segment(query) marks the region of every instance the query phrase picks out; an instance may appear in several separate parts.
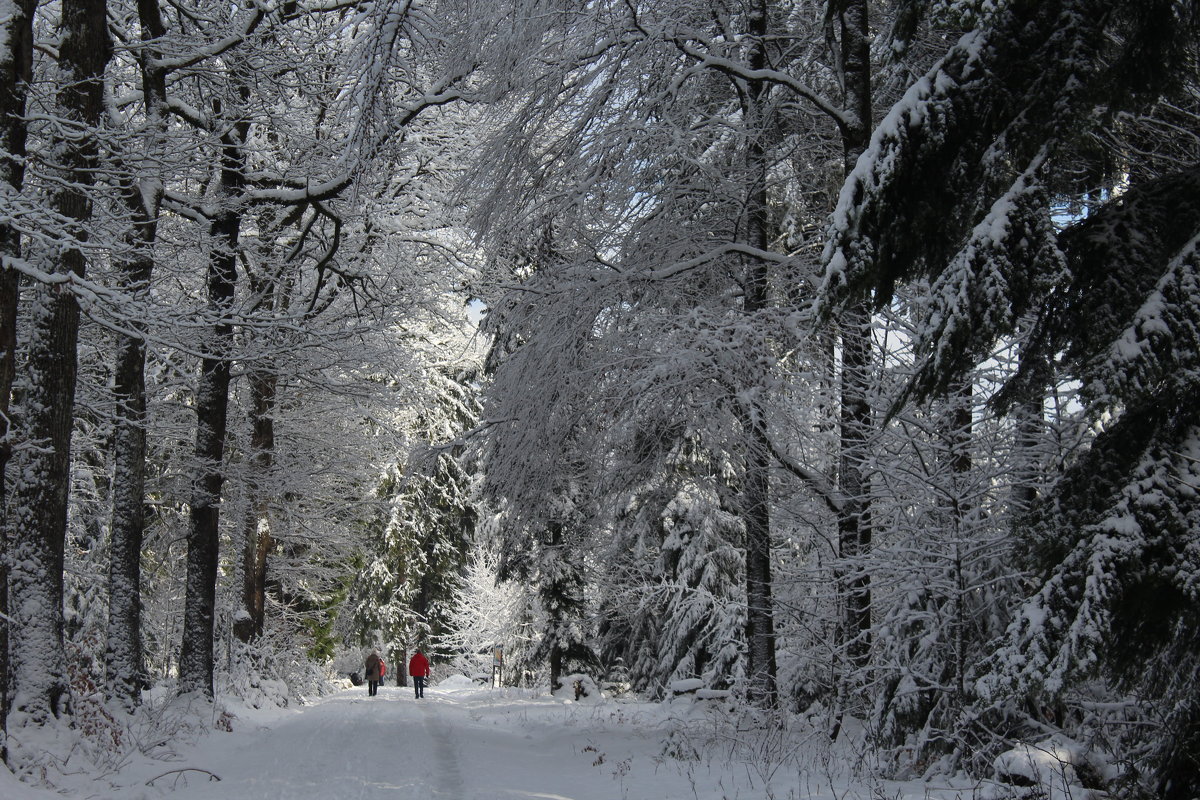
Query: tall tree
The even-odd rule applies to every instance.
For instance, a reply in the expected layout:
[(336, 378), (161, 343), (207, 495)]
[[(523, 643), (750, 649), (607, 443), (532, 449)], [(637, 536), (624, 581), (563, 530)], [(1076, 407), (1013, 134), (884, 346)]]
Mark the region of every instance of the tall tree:
[[(20, 234), (11, 224), (0, 224), (0, 760), (6, 759), (6, 744), (2, 738), (7, 723), (9, 700), (8, 544), (6, 468), (12, 453), (10, 403), (15, 372), (19, 274), (13, 261), (22, 257)], [(0, 179), (12, 195), (20, 195), (23, 183), (27, 133), (25, 118), (26, 101), (32, 66), (35, 2), (24, 0), (12, 6), (0, 30), (0, 39), (6, 43), (0, 50)]]
[[(106, 659), (107, 692), (129, 708), (137, 704), (145, 682), (141, 635), (141, 564), (145, 517), (146, 435), (145, 324), (133, 323), (134, 330), (119, 336), (113, 374), (113, 390), (117, 415), (113, 435), (112, 519), (110, 533), (109, 604)], [(164, 182), (162, 172), (167, 120), (166, 70), (162, 67), (165, 28), (158, 3), (145, 0), (137, 5), (142, 38), (137, 53), (144, 118), (144, 135), (126, 146), (150, 157), (144, 161), (127, 152), (127, 172), (120, 188), (129, 217), (126, 243), (132, 256), (118, 264), (120, 286), (128, 294), (145, 298), (149, 292)]]
[[(763, 402), (753, 400), (740, 412), (747, 439), (741, 510), (745, 526), (745, 547), (746, 613), (749, 691), (753, 700), (774, 707), (778, 693), (771, 558), (770, 485), (771, 458)], [(741, 111), (745, 125), (746, 203), (744, 227), (748, 246), (758, 253), (769, 253), (774, 235), (768, 202), (769, 177), (773, 159), (767, 146), (774, 134), (769, 82), (755, 76), (769, 67), (768, 43), (770, 2), (759, 0), (750, 6), (745, 26), (748, 45), (745, 58), (750, 77), (746, 78)], [(750, 317), (764, 313), (769, 307), (770, 263), (759, 254), (748, 258), (744, 281), (742, 310)], [(754, 387), (765, 384), (765, 375), (751, 380)], [(753, 361), (757, 354), (746, 353), (747, 361)]]
[[(874, 352), (871, 311), (863, 305), (847, 307), (836, 322), (842, 350), (839, 377), (840, 405), (838, 487), (844, 500), (838, 516), (839, 555), (842, 560), (839, 593), (845, 606), (845, 618), (839, 630), (848, 667), (842, 691), (853, 691), (848, 684), (862, 677), (849, 674), (867, 667), (872, 632), (870, 575), (864, 557), (869, 554), (873, 537), (869, 503), (869, 465), (873, 425), (869, 391)], [(842, 169), (848, 174), (867, 147), (873, 120), (869, 17), (867, 0), (848, 0), (827, 5), (831, 21), (836, 20), (837, 63), (841, 66), (843, 101), (838, 120), (842, 149)]]
[[(499, 140), (507, 148), (493, 206), (522, 211), (489, 221), (499, 241), (528, 255), (532, 268), (518, 261), (517, 272), (538, 295), (516, 294), (493, 303), (492, 323), (504, 336), (500, 347), (517, 346), (502, 356), (492, 393), (502, 425), (491, 429), (497, 452), (489, 466), (489, 480), (504, 493), (541, 492), (554, 483), (550, 473), (566, 464), (595, 462), (603, 492), (615, 491), (662, 467), (670, 446), (641, 447), (642, 436), (666, 418), (665, 430), (713, 429), (709, 440), (737, 465), (738, 513), (745, 525), (749, 693), (768, 706), (776, 699), (771, 565), (770, 474), (764, 389), (769, 380), (772, 341), (771, 267), (781, 259), (770, 250), (776, 234), (767, 202), (781, 112), (768, 74), (770, 4), (756, 2), (742, 12), (713, 18), (701, 7), (682, 3), (669, 9), (633, 4), (596, 4), (586, 24), (567, 14), (554, 40), (570, 42), (569, 50), (555, 53), (547, 73), (530, 80), (566, 85), (555, 98), (538, 92)], [(559, 402), (548, 414), (520, 399), (524, 386), (553, 385)], [(539, 184), (572, 197), (568, 204), (550, 207), (537, 202)], [(623, 401), (635, 414), (612, 421), (603, 405)], [(620, 453), (621, 468), (599, 463), (600, 452)], [(604, 187), (594, 193), (570, 194), (576, 184)], [(536, 464), (527, 455), (531, 449), (548, 457)], [(522, 499), (516, 507), (551, 507)], [(640, 84), (646, 74), (656, 76), (651, 87)]]
[(54, 144), (55, 187), (50, 196), (50, 209), (63, 220), (60, 254), (45, 252), (30, 257), (40, 260), (49, 281), (34, 287), (30, 303), (27, 375), (21, 398), (23, 435), (32, 445), (21, 479), (13, 486), (10, 592), (12, 628), (10, 646), (14, 695), (10, 716), (20, 724), (46, 724), (68, 712), (70, 699), (63, 642), (63, 570), (70, 474), (70, 453), (80, 307), (70, 287), (85, 274), (88, 224), (92, 211), (90, 188), (95, 181), (105, 71), (111, 52), (105, 3), (68, 0), (62, 4)]
[[(507, 150), (489, 154), (489, 164), (500, 163), (499, 188), (491, 197), (505, 219), (490, 218), (491, 232), (535, 265), (519, 261), (518, 275), (539, 293), (512, 305), (494, 303), (494, 324), (516, 323), (521, 343), (506, 357), (517, 381), (498, 376), (492, 395), (546, 381), (587, 407), (586, 387), (647, 417), (655, 402), (674, 410), (682, 426), (715, 427), (738, 469), (745, 537), (749, 692), (769, 706), (776, 699), (772, 585), (772, 471), (779, 460), (836, 514), (846, 610), (839, 631), (854, 669), (865, 667), (870, 638), (870, 580), (861, 560), (869, 553), (872, 535), (867, 496), (873, 419), (868, 398), (874, 355), (870, 309), (852, 308), (837, 318), (841, 423), (836, 482), (792, 457), (774, 444), (772, 393), (781, 355), (797, 345), (784, 311), (808, 303), (814, 287), (811, 261), (784, 251), (784, 198), (795, 191), (789, 180), (827, 179), (828, 153), (799, 155), (803, 133), (817, 128), (816, 140), (837, 142), (843, 172), (849, 172), (867, 145), (873, 119), (868, 3), (853, 1), (823, 4), (756, 2), (720, 9), (701, 3), (593, 5), (586, 26), (565, 15), (549, 71), (536, 78), (563, 89), (554, 95), (541, 88), (499, 140)], [(500, 404), (492, 433), (499, 443), (511, 428), (541, 427), (549, 433), (543, 452), (570, 440), (534, 411)], [(683, 421), (695, 402), (689, 394), (737, 420), (738, 437), (709, 417)], [(819, 37), (822, 15), (832, 48), (823, 64), (803, 42)], [(567, 336), (577, 347), (546, 353), (540, 344)], [(528, 311), (541, 304), (561, 315), (526, 326), (519, 313), (551, 317), (554, 312)], [(608, 442), (637, 427), (620, 423), (604, 427)], [(537, 201), (547, 191), (571, 200), (553, 207)], [(508, 440), (527, 453), (529, 431)], [(548, 261), (539, 235), (557, 250)], [(809, 121), (813, 111), (822, 118), (823, 130)], [(519, 470), (537, 470), (526, 456)], [(569, 424), (579, 410), (560, 418)], [(784, 168), (803, 170), (799, 179)], [(572, 195), (571, 185), (589, 187)], [(589, 419), (606, 419), (599, 409)]]
[[(944, 389), (986, 355), (998, 337), (1014, 334), (1031, 314), (1038, 318), (1026, 339), (1026, 357), (1004, 400), (1038, 397), (1048, 362), (1081, 381), (1084, 407), (1103, 429), (1053, 490), (1034, 505), (1031, 545), (1041, 586), (1015, 619), (984, 689), (987, 696), (1061, 697), (1070, 685), (1099, 673), (1120, 687), (1163, 698), (1164, 735), (1155, 742), (1155, 792), (1181, 798), (1195, 791), (1195, 746), (1200, 728), (1194, 689), (1194, 664), (1178, 647), (1196, 638), (1194, 597), (1184, 585), (1195, 571), (1177, 556), (1193, 545), (1196, 422), (1193, 395), (1198, 310), (1194, 279), (1198, 222), (1195, 194), (1194, 130), (1179, 126), (1168, 137), (1188, 140), (1189, 160), (1128, 171), (1129, 187), (1059, 233), (1051, 206), (1051, 193), (1072, 183), (1069, 168), (1098, 161), (1091, 132), (1114, 112), (1137, 121), (1180, 94), (1193, 96), (1197, 8), (1194, 2), (1119, 3), (1106, 0), (1057, 0), (1041, 3), (969, 4), (978, 21), (890, 112), (844, 186), (827, 255), (826, 299), (842, 302), (872, 293), (876, 303), (888, 302), (897, 283), (931, 275), (934, 313), (919, 338), (921, 362), (912, 388), (917, 397)], [(1162, 602), (1150, 624), (1139, 599), (1153, 595)], [(1136, 664), (1122, 656), (1137, 651)]]
[[(196, 391), (196, 429), (195, 452), (197, 474), (190, 503), (191, 510), (188, 533), (187, 584), (183, 638), (180, 655), (179, 692), (199, 691), (213, 695), (213, 645), (219, 541), (219, 512), (224, 474), (224, 459), (233, 340), (232, 312), (237, 278), (238, 243), (242, 221), (241, 195), (245, 189), (246, 143), (250, 127), (249, 119), (235, 119), (221, 132), (215, 202), (218, 209), (210, 224), (211, 249), (206, 280), (210, 330)], [(214, 97), (211, 112), (218, 120), (225, 117), (225, 102)]]

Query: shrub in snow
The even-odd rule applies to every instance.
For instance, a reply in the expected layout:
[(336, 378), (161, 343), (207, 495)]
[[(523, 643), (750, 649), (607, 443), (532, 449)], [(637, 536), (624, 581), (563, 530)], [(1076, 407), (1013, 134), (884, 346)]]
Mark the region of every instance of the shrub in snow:
[(1060, 794), (1068, 796), (1087, 797), (1088, 793), (1083, 787), (1097, 788), (1103, 783), (1116, 777), (1115, 768), (1094, 751), (1066, 737), (1056, 736), (1035, 744), (1022, 743), (998, 756), (993, 763), (997, 783), (1018, 787), (1028, 787), (1052, 797)]
[(435, 686), (440, 690), (457, 690), (474, 689), (478, 688), (477, 682), (470, 677), (459, 674), (453, 674), (438, 682)]
[(720, 703), (732, 697), (732, 691), (706, 688), (703, 680), (698, 678), (673, 680), (669, 685), (670, 697), (672, 701), (683, 701)]
[(669, 685), (671, 699), (692, 695), (703, 688), (704, 684), (703, 680), (696, 678), (682, 679), (672, 681)]
[(552, 688), (551, 694), (556, 698), (588, 703), (596, 703), (604, 699), (594, 679), (584, 673), (574, 673), (560, 677), (561, 685), (557, 688)]

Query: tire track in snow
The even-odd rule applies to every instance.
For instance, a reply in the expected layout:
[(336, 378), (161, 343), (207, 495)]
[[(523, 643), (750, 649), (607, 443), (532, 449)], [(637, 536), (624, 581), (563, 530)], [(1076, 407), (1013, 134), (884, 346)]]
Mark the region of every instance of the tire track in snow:
[(464, 783), (449, 723), (430, 706), (423, 701), (419, 701), (425, 727), (433, 747), (433, 753), (436, 764), (435, 784), (432, 797), (450, 800), (465, 800)]

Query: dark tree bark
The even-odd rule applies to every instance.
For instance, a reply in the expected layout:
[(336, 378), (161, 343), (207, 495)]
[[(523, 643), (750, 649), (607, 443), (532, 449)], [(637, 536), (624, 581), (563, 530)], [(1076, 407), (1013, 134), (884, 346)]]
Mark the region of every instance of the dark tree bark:
[(13, 626), (10, 647), (14, 700), (11, 714), (25, 723), (44, 724), (69, 710), (69, 687), (64, 668), (63, 617), (63, 564), (66, 529), (73, 405), (77, 370), (76, 355), (80, 311), (70, 287), (71, 278), (84, 276), (86, 261), (79, 244), (87, 240), (86, 225), (92, 213), (89, 192), (96, 166), (95, 137), (88, 132), (99, 124), (102, 112), (103, 75), (111, 50), (107, 29), (106, 2), (63, 0), (59, 68), (62, 82), (56, 100), (65, 135), (54, 150), (62, 160), (56, 166), (62, 179), (51, 196), (51, 208), (68, 221), (60, 261), (46, 266), (61, 282), (36, 287), (30, 306), (27, 387), (22, 402), (24, 433), (34, 445), (20, 480), (15, 481), (10, 518), (13, 522), (10, 585)]
[[(207, 278), (208, 311), (214, 321), (196, 392), (197, 426), (195, 448), (197, 474), (194, 480), (187, 544), (184, 626), (180, 658), (179, 693), (200, 691), (211, 697), (214, 691), (214, 635), (216, 584), (219, 550), (219, 510), (224, 479), (223, 464), (226, 431), (233, 327), (229, 319), (237, 279), (236, 264), (242, 213), (234, 202), (244, 192), (244, 142), (250, 124), (241, 121), (222, 136), (220, 190), (224, 206), (211, 224), (212, 249)], [(220, 116), (220, 105), (215, 103), (216, 116)]]
[[(0, 327), (0, 760), (7, 760), (4, 734), (9, 707), (8, 626), (5, 620), (8, 613), (8, 591), (6, 505), (6, 467), (12, 452), (10, 437), (10, 401), (15, 369), (16, 327), (19, 275), (7, 261), (22, 257), (19, 233), (6, 224), (0, 224)], [(10, 15), (0, 28), (0, 36), (9, 46), (2, 52), (8, 59), (0, 62), (0, 178), (15, 194), (20, 194), (23, 184), (26, 141), (25, 108), (32, 61), (33, 17), (36, 6), (35, 0), (20, 0), (11, 6)]]
[[(845, 610), (839, 634), (848, 672), (857, 672), (867, 667), (871, 642), (871, 583), (865, 560), (871, 549), (872, 532), (869, 506), (867, 465), (872, 427), (872, 415), (868, 397), (872, 348), (871, 312), (865, 301), (847, 309), (839, 321), (842, 360), (839, 383), (841, 407), (839, 435), (838, 485), (845, 502), (838, 518), (839, 554), (843, 565), (839, 575), (839, 590)], [(839, 29), (844, 95), (842, 133), (844, 175), (848, 175), (869, 143), (872, 119), (871, 76), (867, 0), (848, 0), (841, 7)], [(843, 700), (850, 689), (848, 673), (842, 679)], [(836, 738), (841, 726), (836, 724), (831, 736)]]
[(553, 691), (562, 687), (561, 676), (570, 667), (594, 664), (594, 656), (575, 630), (583, 617), (584, 595), (583, 578), (568, 538), (568, 523), (561, 520), (552, 520), (548, 526), (549, 541), (544, 544), (542, 557), (552, 573), (549, 579), (543, 579), (538, 591), (541, 603), (548, 617), (545, 635), (538, 650), (547, 658), (550, 670), (550, 684)]
[(955, 699), (957, 704), (963, 703), (966, 695), (966, 652), (968, 628), (966, 600), (969, 589), (969, 581), (964, 563), (962, 541), (970, 527), (973, 509), (969, 500), (969, 477), (973, 464), (971, 445), (973, 435), (972, 390), (970, 379), (962, 380), (947, 400), (950, 406), (947, 411), (949, 454), (953, 483), (952, 512), (956, 532), (954, 550), (955, 597), (954, 602), (954, 660), (953, 669)]
[(867, 396), (868, 368), (873, 360), (870, 313), (859, 306), (847, 311), (841, 321), (842, 350), (839, 485), (845, 503), (838, 519), (839, 553), (842, 564), (839, 590), (845, 606), (842, 640), (849, 669), (865, 668), (869, 659), (871, 624), (871, 594), (870, 575), (864, 562), (871, 549), (872, 532), (868, 494), (867, 463), (871, 430), (871, 410)]
[[(745, 575), (747, 599), (746, 633), (747, 637), (749, 694), (755, 702), (773, 708), (777, 702), (777, 678), (771, 560), (770, 483), (771, 456), (763, 410), (759, 403), (752, 401), (742, 414), (742, 424), (747, 440), (743, 485), (739, 508), (745, 525)], [(743, 97), (743, 114), (746, 121), (746, 169), (747, 191), (744, 229), (748, 245), (765, 253), (771, 241), (767, 191), (769, 159), (765, 141), (771, 121), (768, 106), (770, 88), (763, 80), (747, 80)], [(768, 66), (766, 47), (769, 19), (767, 0), (758, 0), (751, 9), (747, 26), (749, 38), (748, 66), (752, 70), (762, 70)], [(767, 263), (755, 257), (746, 263), (743, 310), (748, 317), (767, 310), (769, 277)], [(748, 354), (750, 364), (757, 360), (756, 354)]]
[(1013, 412), (1016, 422), (1015, 447), (1018, 453), (1018, 468), (1013, 487), (1011, 499), (1014, 515), (1022, 515), (1031, 511), (1037, 499), (1037, 487), (1041, 464), (1037, 448), (1045, 433), (1045, 402), (1043, 397), (1037, 396), (1018, 403)]
[[(106, 670), (108, 695), (131, 710), (140, 701), (140, 691), (145, 685), (141, 624), (141, 580), (140, 559), (145, 521), (144, 506), (146, 442), (145, 343), (141, 336), (123, 335), (116, 344), (113, 394), (116, 407), (113, 441), (112, 521), (109, 572), (109, 614), (107, 630)], [(132, 226), (125, 239), (134, 256), (117, 266), (123, 289), (132, 295), (147, 293), (154, 265), (152, 249), (157, 237), (157, 224), (161, 190), (148, 192), (146, 176), (129, 174), (120, 187)], [(139, 0), (139, 16), (142, 28), (142, 47), (137, 51), (150, 133), (146, 145), (153, 150), (161, 149), (166, 125), (166, 74), (158, 64), (158, 42), (166, 34), (157, 0)]]
[(251, 395), (251, 452), (248, 477), (249, 501), (245, 519), (243, 565), (243, 606), (248, 615), (235, 625), (235, 633), (241, 641), (246, 642), (263, 634), (265, 623), (265, 605), (269, 554), (274, 545), (269, 526), (269, 507), (265, 484), (273, 463), (274, 439), (274, 424), (273, 413), (278, 382), (278, 375), (271, 368), (252, 371), (248, 377)]

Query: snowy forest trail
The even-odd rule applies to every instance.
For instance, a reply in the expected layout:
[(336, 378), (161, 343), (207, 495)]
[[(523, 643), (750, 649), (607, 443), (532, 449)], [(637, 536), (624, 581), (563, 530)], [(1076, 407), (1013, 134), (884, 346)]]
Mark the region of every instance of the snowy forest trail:
[(190, 800), (229, 798), (245, 800), (371, 800), (375, 798), (437, 800), (595, 800), (627, 796), (591, 741), (595, 732), (574, 717), (581, 711), (586, 718), (594, 709), (570, 709), (549, 697), (537, 702), (476, 688), (464, 691), (428, 689), (424, 700), (413, 699), (411, 689), (389, 686), (370, 699), (365, 688), (343, 691), (273, 716), (263, 724), (237, 719), (232, 733), (213, 733), (184, 754), (184, 762), (170, 765), (170, 773), (152, 781), (153, 795)]
[[(366, 691), (343, 692), (318, 701), (255, 731), (236, 726), (233, 734), (212, 734), (186, 760), (186, 768), (198, 771), (181, 773), (180, 780), (161, 779), (155, 782), (157, 787), (171, 789), (168, 795), (181, 798), (354, 798), (358, 799), (439, 796), (430, 791), (435, 777), (420, 749), (410, 743), (419, 742), (422, 724), (419, 712), (409, 704), (400, 703), (399, 689), (383, 689), (377, 698), (366, 698)], [(207, 772), (219, 777), (219, 781), (207, 777)]]
[(370, 699), (365, 687), (338, 691), (289, 708), (240, 706), (230, 697), (220, 703), (232, 730), (212, 730), (212, 721), (189, 711), (186, 724), (155, 746), (159, 733), (145, 741), (161, 755), (132, 758), (117, 769), (99, 774), (77, 769), (57, 777), (57, 791), (0, 778), (1, 800), (48, 800), (65, 797), (92, 800), (600, 800), (862, 800), (885, 797), (895, 800), (961, 800), (983, 796), (979, 785), (965, 780), (895, 782), (861, 778), (853, 769), (863, 753), (852, 737), (832, 748), (822, 727), (799, 727), (787, 735), (777, 727), (753, 728), (737, 709), (684, 699), (658, 703), (632, 698), (589, 697), (577, 702), (530, 689), (480, 687), (463, 676), (453, 676), (414, 700), (411, 689), (389, 686)]

